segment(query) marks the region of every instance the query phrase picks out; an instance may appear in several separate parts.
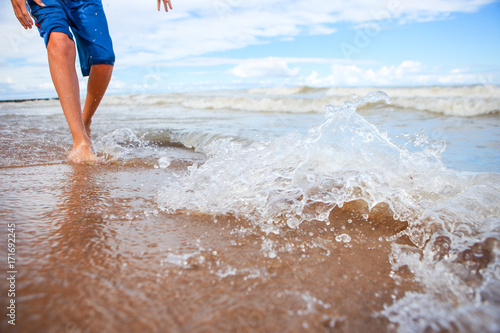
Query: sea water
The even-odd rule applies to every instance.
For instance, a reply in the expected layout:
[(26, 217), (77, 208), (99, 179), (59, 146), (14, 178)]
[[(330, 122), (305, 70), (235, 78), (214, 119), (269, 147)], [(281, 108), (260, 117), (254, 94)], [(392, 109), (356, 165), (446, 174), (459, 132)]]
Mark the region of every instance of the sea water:
[[(287, 314), (280, 313), (272, 301), (275, 318), (302, 316), (309, 319), (295, 325), (320, 331), (326, 327), (348, 330), (363, 327), (352, 323), (353, 318), (334, 307), (338, 299), (313, 291), (314, 282), (301, 280), (304, 289), (295, 291), (265, 285), (273, 265), (280, 261), (300, 271), (307, 268), (307, 257), (322, 263), (337, 255), (349, 275), (349, 260), (358, 260), (368, 268), (362, 257), (377, 248), (387, 246), (387, 255), (379, 262), (388, 264), (387, 278), (372, 295), (383, 295), (383, 284), (392, 283), (396, 291), (374, 305), (366, 316), (387, 322), (378, 327), (403, 332), (422, 332), (427, 331), (496, 332), (500, 330), (500, 204), (500, 88), (496, 86), (373, 89), (369, 88), (338, 88), (322, 89), (306, 87), (254, 89), (249, 90), (143, 95), (107, 96), (93, 122), (93, 143), (101, 164), (99, 171), (107, 174), (106, 183), (113, 179), (119, 184), (104, 201), (95, 189), (90, 192), (97, 202), (93, 221), (156, 221), (146, 225), (151, 230), (163, 230), (162, 221), (176, 216), (203, 221), (203, 227), (191, 224), (192, 232), (219, 228), (222, 220), (228, 243), (244, 252), (252, 243), (263, 260), (244, 259), (239, 263), (222, 249), (208, 248), (199, 238), (187, 236), (175, 253), (167, 243), (158, 245), (167, 251), (144, 260), (157, 263), (158, 274), (164, 274), (163, 265), (175, 267), (177, 274), (190, 274), (194, 266), (224, 281), (242, 275), (241, 282), (256, 279), (282, 297), (297, 298), (306, 305)], [(0, 103), (0, 151), (4, 193), (14, 193), (23, 187), (36, 186), (9, 170), (23, 170), (50, 165), (66, 165), (66, 152), (71, 146), (71, 139), (57, 100)], [(26, 207), (12, 201), (25, 195), (4, 194), (2, 214), (22, 224), (25, 216), (31, 216)], [(134, 248), (133, 236), (122, 226), (112, 235), (127, 234), (121, 246)], [(46, 181), (37, 191), (57, 192), (60, 185)], [(280, 321), (259, 319), (259, 328), (280, 327)], [(60, 216), (45, 205), (38, 217), (49, 222), (49, 213)], [(71, 179), (81, 189), (89, 175)], [(359, 288), (376, 277), (367, 275)], [(72, 207), (83, 198), (70, 197)], [(117, 313), (129, 311), (115, 304)], [(110, 256), (123, 255), (117, 248)], [(153, 297), (156, 307), (163, 299)], [(248, 288), (259, 288), (257, 282)], [(108, 206), (116, 206), (110, 214)]]

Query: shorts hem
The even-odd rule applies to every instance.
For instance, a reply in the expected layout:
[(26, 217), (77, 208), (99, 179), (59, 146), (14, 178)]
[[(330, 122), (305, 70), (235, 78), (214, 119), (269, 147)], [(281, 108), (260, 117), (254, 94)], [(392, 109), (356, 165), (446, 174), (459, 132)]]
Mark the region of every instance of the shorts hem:
[(83, 78), (84, 77), (89, 76), (91, 67), (93, 65), (114, 65), (115, 61), (114, 60), (110, 60), (102, 59), (103, 60), (97, 59), (93, 59), (93, 60), (89, 62), (89, 66), (87, 67), (82, 67), (81, 69)]
[(91, 67), (93, 65), (103, 64), (114, 65), (115, 60), (99, 60), (94, 59), (91, 61), (90, 62)]

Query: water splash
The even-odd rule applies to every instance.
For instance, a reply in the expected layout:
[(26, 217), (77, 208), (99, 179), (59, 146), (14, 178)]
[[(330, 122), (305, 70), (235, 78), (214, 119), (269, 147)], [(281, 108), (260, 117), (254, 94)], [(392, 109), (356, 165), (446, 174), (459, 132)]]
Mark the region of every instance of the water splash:
[[(427, 149), (412, 154), (403, 147), (396, 146), (385, 133), (356, 113), (356, 108), (381, 101), (390, 102), (389, 96), (382, 92), (373, 92), (355, 102), (347, 102), (341, 106), (327, 106), (325, 120), (322, 124), (312, 127), (304, 137), (295, 132), (268, 142), (257, 142), (247, 146), (228, 140), (219, 140), (198, 148), (209, 157), (204, 164), (191, 167), (186, 175), (179, 179), (179, 184), (163, 190), (159, 197), (160, 206), (168, 212), (186, 209), (212, 214), (232, 214), (252, 220), (256, 224), (299, 226), (304, 221), (327, 221), (330, 210), (351, 200), (364, 199), (371, 207), (386, 201), (399, 219), (408, 219), (414, 212), (415, 198), (430, 194), (424, 188), (435, 187), (434, 181), (428, 181), (428, 172), (434, 170), (446, 172), (440, 159), (439, 150)], [(413, 184), (422, 184), (418, 188)]]
[(120, 128), (104, 136), (94, 144), (96, 151), (103, 161), (108, 162), (116, 161), (124, 158), (135, 150), (134, 148), (141, 148), (150, 149), (151, 147), (143, 137), (138, 137), (131, 129), (125, 128)]

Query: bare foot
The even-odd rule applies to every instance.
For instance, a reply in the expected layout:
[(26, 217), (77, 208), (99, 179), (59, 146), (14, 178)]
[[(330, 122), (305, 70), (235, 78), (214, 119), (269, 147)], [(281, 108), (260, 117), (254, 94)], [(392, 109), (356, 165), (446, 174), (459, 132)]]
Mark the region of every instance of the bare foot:
[(81, 163), (97, 163), (98, 161), (97, 157), (95, 155), (92, 151), (90, 146), (86, 144), (82, 144), (78, 146), (73, 148), (73, 150), (69, 153), (68, 157), (72, 162), (80, 164)]

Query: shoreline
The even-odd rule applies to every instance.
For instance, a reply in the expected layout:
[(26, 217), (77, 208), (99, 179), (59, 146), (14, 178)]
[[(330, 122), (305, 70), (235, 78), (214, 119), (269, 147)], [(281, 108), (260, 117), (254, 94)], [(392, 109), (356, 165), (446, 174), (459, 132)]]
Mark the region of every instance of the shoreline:
[(24, 102), (43, 101), (52, 101), (59, 100), (59, 98), (57, 97), (50, 97), (48, 98), (34, 98), (20, 99), (16, 99), (0, 100), (0, 103), (20, 103)]

